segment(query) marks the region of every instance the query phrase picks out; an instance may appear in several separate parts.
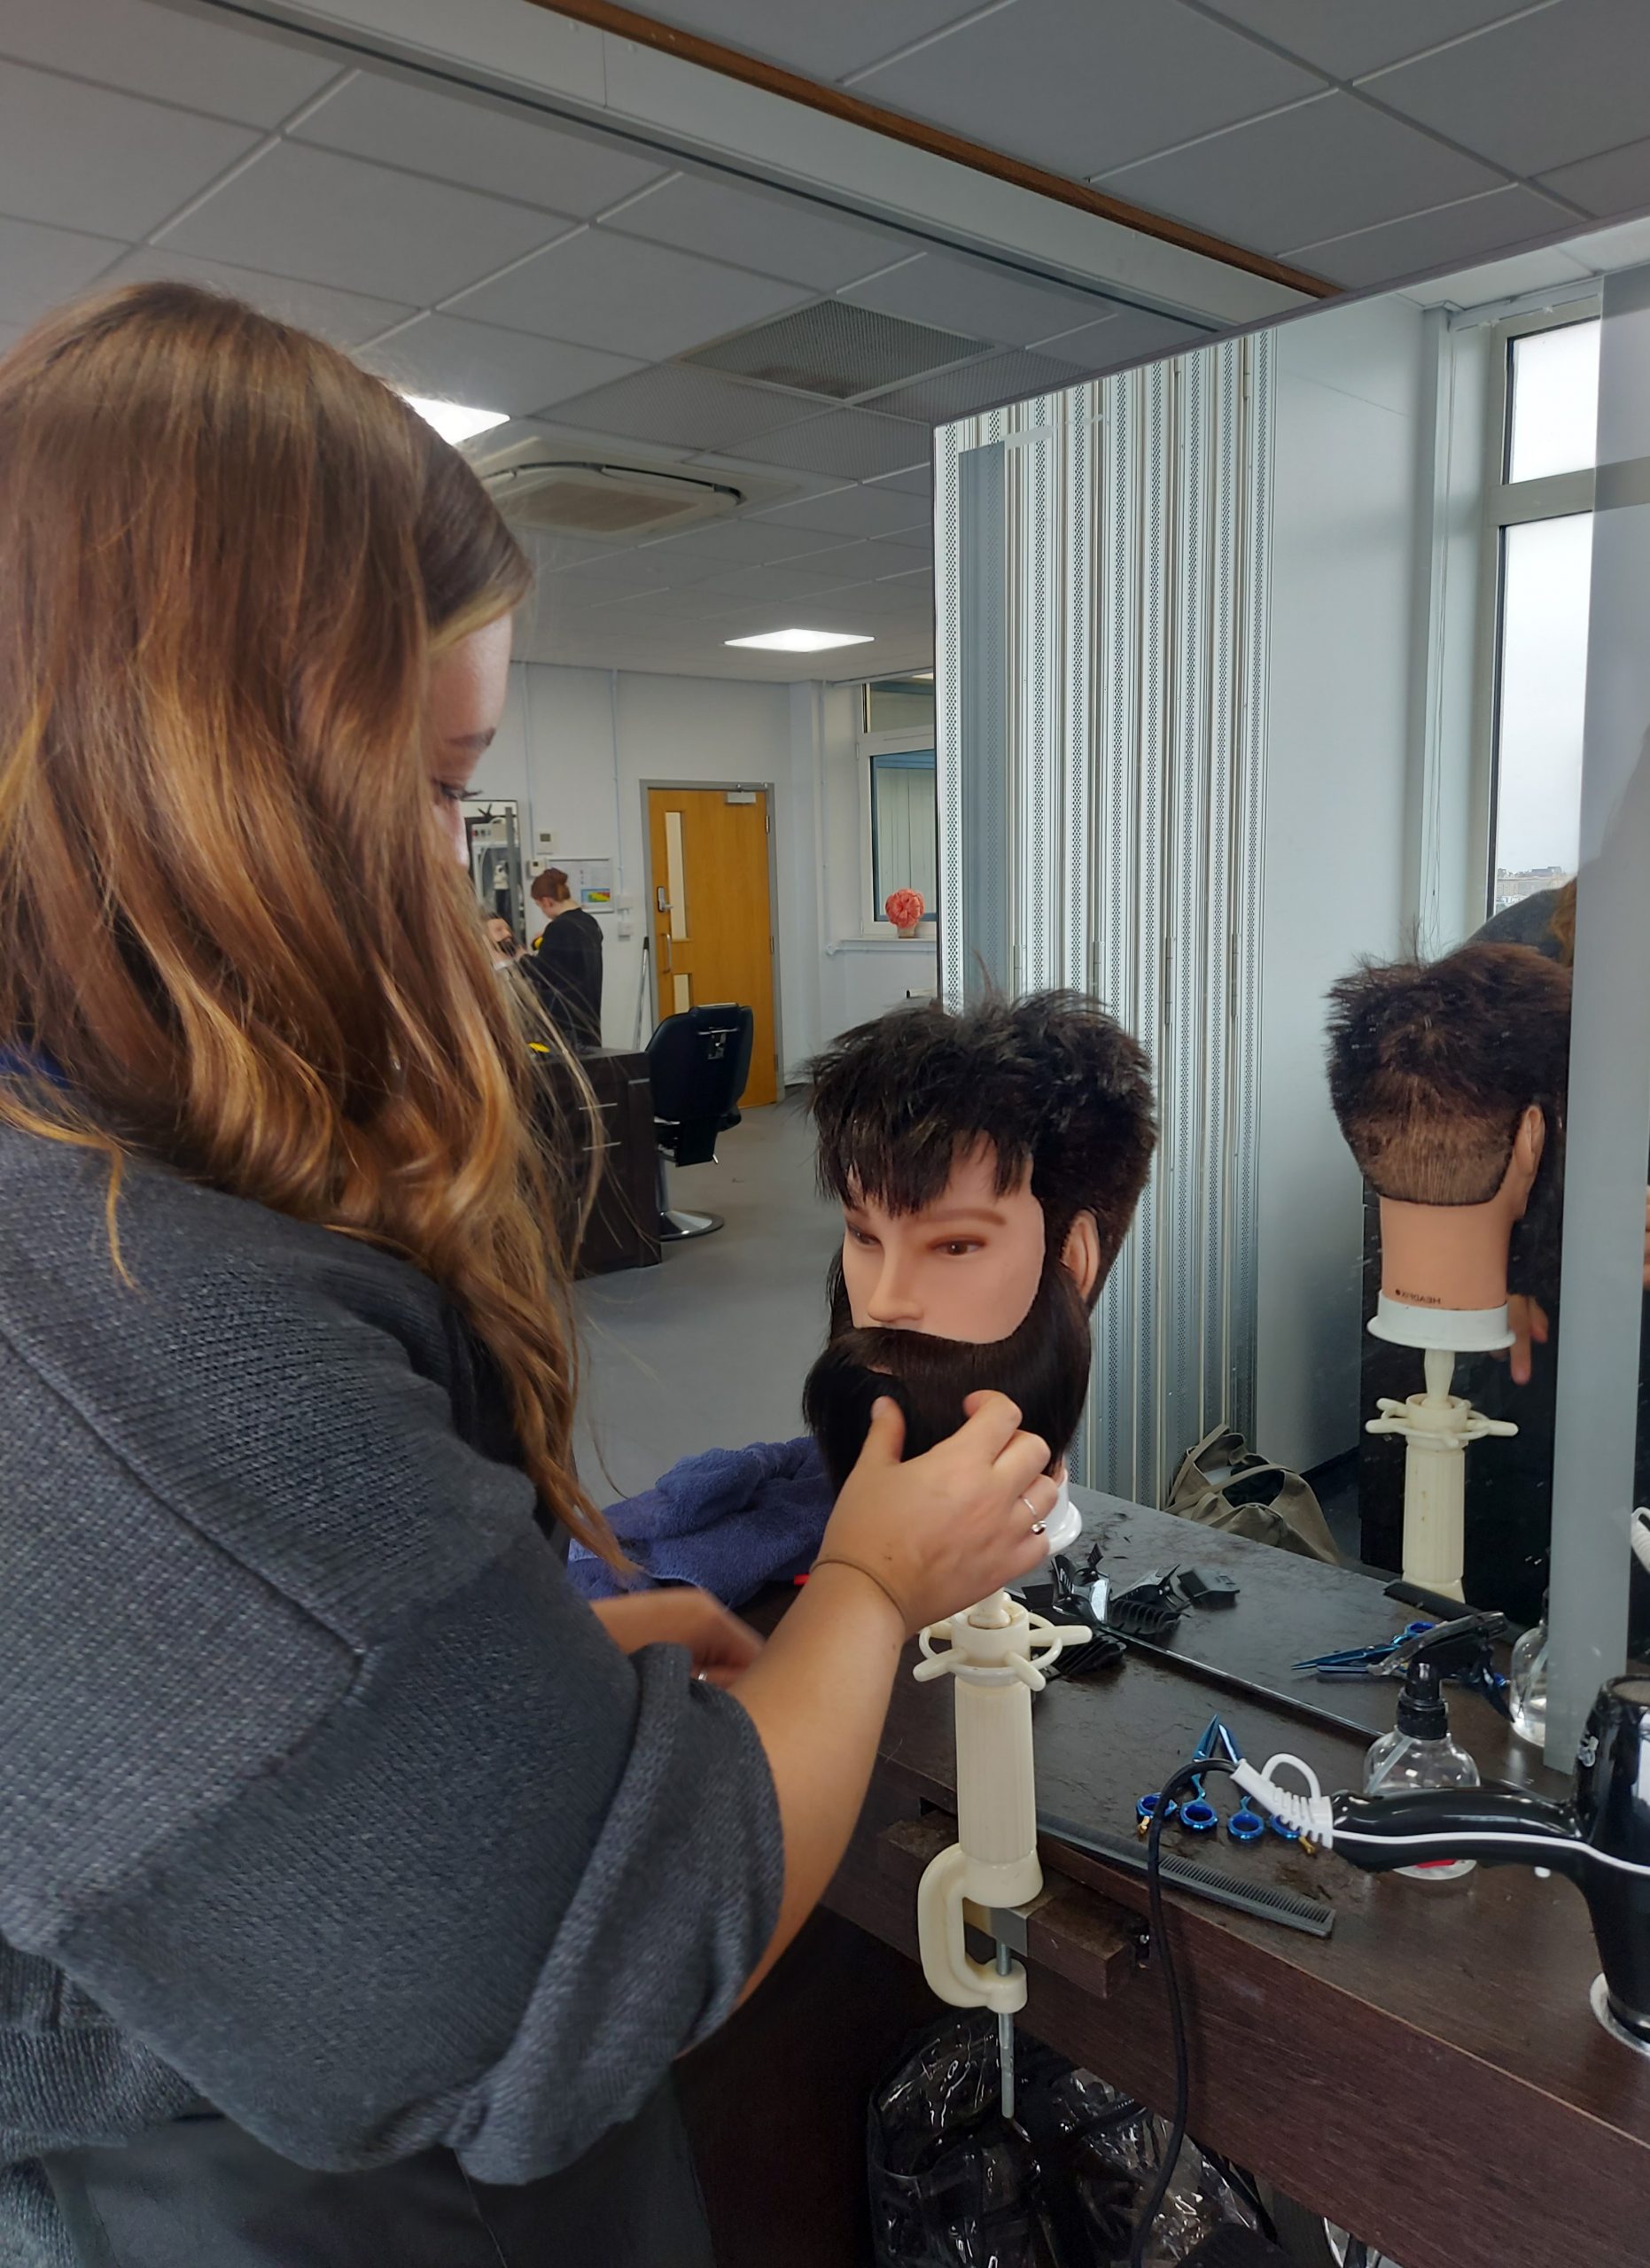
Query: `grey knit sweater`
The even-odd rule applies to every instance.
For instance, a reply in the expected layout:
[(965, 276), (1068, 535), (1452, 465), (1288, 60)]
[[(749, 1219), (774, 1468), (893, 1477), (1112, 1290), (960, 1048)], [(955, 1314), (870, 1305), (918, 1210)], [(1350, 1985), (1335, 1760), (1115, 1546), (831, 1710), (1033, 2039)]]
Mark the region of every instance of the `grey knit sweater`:
[(120, 1222), (133, 1289), (118, 1282), (102, 1223), (107, 1169), (63, 1146), (0, 1130), (0, 2261), (53, 2257), (48, 2195), (29, 2160), (76, 2143), (116, 2140), (208, 2102), (283, 2155), (315, 2169), (363, 2169), (440, 2145), (481, 2182), (519, 2182), (560, 2169), (645, 2102), (677, 2054), (725, 2016), (777, 1919), (782, 1853), (773, 1786), (752, 1726), (734, 1700), (691, 1680), (678, 1649), (622, 1657), (567, 1586), (465, 1332), (431, 1283), (393, 1258), (150, 1168), (129, 1176)]

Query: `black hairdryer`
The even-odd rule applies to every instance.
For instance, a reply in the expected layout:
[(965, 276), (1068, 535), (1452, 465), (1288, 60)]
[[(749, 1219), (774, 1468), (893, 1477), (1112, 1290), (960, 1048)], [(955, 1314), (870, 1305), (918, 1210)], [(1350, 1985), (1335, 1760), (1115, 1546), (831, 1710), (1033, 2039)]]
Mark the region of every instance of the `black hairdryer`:
[(1471, 1859), (1484, 1864), (1525, 1864), (1565, 1876), (1581, 1888), (1604, 1969), (1592, 2004), (1608, 2030), (1650, 2055), (1650, 1677), (1624, 1675), (1601, 1689), (1578, 1746), (1576, 1788), (1569, 1802), (1555, 1803), (1505, 1785), (1376, 1797), (1293, 1793), (1271, 1779), (1277, 1758), (1263, 1772), (1243, 1763), (1233, 1774), (1246, 1793), (1321, 1844), (1368, 1871), (1394, 1869), (1429, 1860)]

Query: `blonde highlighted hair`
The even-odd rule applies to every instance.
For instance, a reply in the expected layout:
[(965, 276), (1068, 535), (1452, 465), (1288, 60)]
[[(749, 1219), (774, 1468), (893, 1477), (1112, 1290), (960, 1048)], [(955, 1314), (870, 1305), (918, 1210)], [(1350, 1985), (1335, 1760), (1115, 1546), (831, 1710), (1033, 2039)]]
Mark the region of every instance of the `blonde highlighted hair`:
[(524, 1464), (548, 1507), (606, 1557), (617, 1548), (577, 1480), (570, 1450), (576, 1373), (560, 1245), (580, 1204), (533, 1133), (533, 1073), (518, 1010), (495, 976), (471, 891), (434, 819), (424, 710), (432, 657), (515, 607), (530, 583), (525, 559), (468, 465), (395, 395), (333, 348), (230, 299), (175, 284), (135, 285), (46, 320), (0, 361), (0, 1055), (50, 1076), (0, 1077), (0, 1121), (109, 1155), (112, 1230), (123, 1160), (145, 1153), (213, 1186), (400, 1253), (441, 1286), (490, 1355), (506, 1391)]

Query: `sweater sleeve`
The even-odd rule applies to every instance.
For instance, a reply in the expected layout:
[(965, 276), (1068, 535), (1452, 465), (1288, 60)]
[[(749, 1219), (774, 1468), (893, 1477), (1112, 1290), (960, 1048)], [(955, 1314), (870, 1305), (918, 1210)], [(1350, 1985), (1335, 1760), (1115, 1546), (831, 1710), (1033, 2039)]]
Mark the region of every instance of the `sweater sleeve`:
[[(141, 1412), (126, 1406), (130, 1355), (58, 1337), (25, 1348), (0, 1310), (6, 1565), (0, 1602), (0, 1933), (58, 1965), (214, 2105), (283, 2155), (320, 2169), (364, 2168), (443, 2143), (481, 2180), (517, 2182), (559, 2169), (641, 2107), (675, 2057), (728, 2013), (775, 1924), (783, 1869), (776, 1800), (755, 1728), (734, 1699), (691, 1679), (679, 1649), (618, 1651), (534, 1529), (529, 1484), (457, 1440), (446, 1398), (393, 1335), (318, 1299), (265, 1312), (245, 1356), (206, 1365), (212, 1301), (160, 1302), (148, 1322), (162, 1345), (207, 1336), (184, 1371), (163, 1364)], [(328, 1421), (274, 1425), (266, 1402), (292, 1362)], [(237, 1431), (237, 1404), (262, 1381), (266, 1403)], [(167, 1457), (180, 1432), (219, 1455)]]

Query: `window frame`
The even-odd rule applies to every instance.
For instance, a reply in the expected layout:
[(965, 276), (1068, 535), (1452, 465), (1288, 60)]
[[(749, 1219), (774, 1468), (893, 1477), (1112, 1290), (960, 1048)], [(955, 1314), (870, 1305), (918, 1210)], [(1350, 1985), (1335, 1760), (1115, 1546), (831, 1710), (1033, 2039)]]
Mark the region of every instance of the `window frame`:
[(1481, 601), (1477, 630), (1475, 769), (1480, 787), (1475, 799), (1482, 825), (1477, 889), (1483, 920), (1494, 911), (1499, 773), (1506, 530), (1537, 521), (1592, 514), (1595, 508), (1596, 466), (1513, 483), (1509, 478), (1514, 342), (1522, 337), (1602, 318), (1602, 295), (1590, 293), (1504, 318), (1491, 326), (1484, 423), (1485, 437), (1479, 584)]
[[(938, 770), (937, 734), (932, 726), (926, 729), (908, 727), (874, 734), (861, 729), (855, 740), (855, 761), (858, 772), (860, 819), (860, 890), (861, 935), (867, 941), (897, 941), (898, 933), (876, 900), (875, 815), (872, 760), (878, 755), (931, 751), (935, 757), (937, 791)], [(938, 937), (938, 907), (926, 910), (918, 928), (918, 938), (931, 943)], [(936, 792), (936, 819), (938, 827), (938, 800)]]

